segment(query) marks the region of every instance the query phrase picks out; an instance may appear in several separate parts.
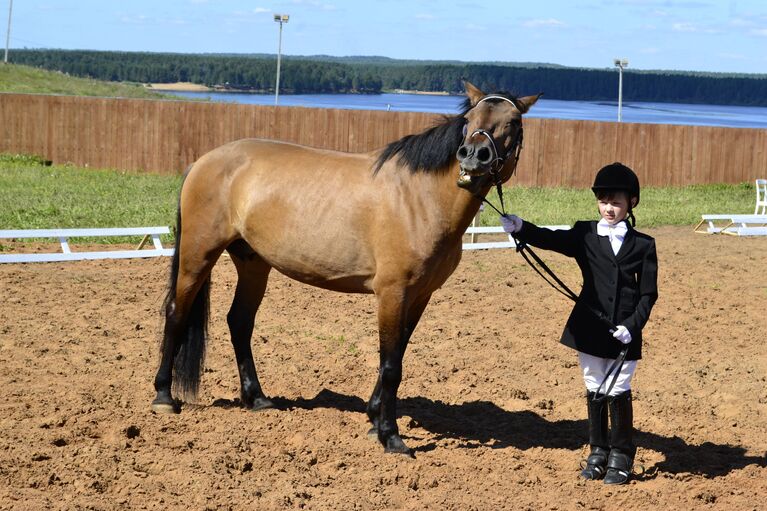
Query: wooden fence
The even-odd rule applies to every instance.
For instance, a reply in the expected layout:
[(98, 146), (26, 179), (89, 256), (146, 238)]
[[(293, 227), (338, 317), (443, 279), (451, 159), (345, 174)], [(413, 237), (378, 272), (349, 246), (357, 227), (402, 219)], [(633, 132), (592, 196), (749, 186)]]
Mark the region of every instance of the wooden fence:
[[(404, 135), (417, 132), (434, 124), (441, 117), (436, 114), (263, 106), (183, 101), (171, 101), (14, 94), (0, 94), (0, 152), (35, 154), (57, 163), (69, 162), (81, 166), (169, 173), (179, 173), (207, 151), (226, 142), (247, 137), (268, 138), (304, 144), (320, 148), (352, 152), (371, 151)], [(767, 130), (563, 120), (527, 118), (525, 122), (525, 146), (514, 182), (521, 185), (582, 187), (589, 186), (596, 169), (607, 163), (620, 160), (634, 169), (644, 185), (655, 186), (748, 182), (767, 175)]]

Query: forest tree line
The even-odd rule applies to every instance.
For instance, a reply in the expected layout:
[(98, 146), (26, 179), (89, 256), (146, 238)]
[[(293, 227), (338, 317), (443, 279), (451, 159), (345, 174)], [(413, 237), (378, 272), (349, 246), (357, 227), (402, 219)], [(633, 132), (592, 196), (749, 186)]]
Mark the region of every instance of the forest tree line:
[[(462, 93), (464, 78), (487, 91), (509, 91), (523, 95), (543, 92), (548, 99), (595, 101), (615, 101), (617, 94), (617, 70), (576, 68), (534, 63), (470, 63), (454, 61), (403, 61), (378, 57), (307, 57), (283, 56), (280, 80), (280, 93), (377, 93), (395, 90)], [(186, 54), (68, 50), (24, 50), (11, 52), (13, 62), (100, 80), (145, 83), (190, 82), (205, 85), (260, 92), (273, 92), (276, 73), (275, 55), (209, 54)], [(724, 105), (767, 106), (767, 75), (624, 70), (623, 95), (625, 101), (693, 103), (710, 103)]]

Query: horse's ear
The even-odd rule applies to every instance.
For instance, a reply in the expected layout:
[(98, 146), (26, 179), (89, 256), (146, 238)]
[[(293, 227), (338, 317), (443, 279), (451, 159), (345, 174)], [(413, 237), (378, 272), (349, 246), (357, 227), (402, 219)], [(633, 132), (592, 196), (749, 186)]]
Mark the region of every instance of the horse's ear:
[(472, 107), (476, 106), (477, 104), (486, 94), (478, 88), (468, 81), (464, 80), (464, 84), (466, 92), (466, 94), (470, 101)]
[(517, 102), (521, 108), (521, 113), (523, 114), (527, 112), (533, 104), (535, 104), (539, 98), (544, 94), (542, 92), (536, 95), (535, 95), (518, 98)]

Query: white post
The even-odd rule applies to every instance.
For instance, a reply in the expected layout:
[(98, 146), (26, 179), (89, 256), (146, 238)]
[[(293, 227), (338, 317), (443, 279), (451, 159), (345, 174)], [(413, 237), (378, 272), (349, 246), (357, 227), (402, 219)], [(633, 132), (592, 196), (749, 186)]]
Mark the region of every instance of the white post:
[(11, 24), (12, 12), (13, 0), (10, 0), (9, 7), (8, 21), (7, 28), (6, 43), (5, 47), (4, 62), (6, 65), (8, 62), (8, 58), (9, 46), (10, 36)]

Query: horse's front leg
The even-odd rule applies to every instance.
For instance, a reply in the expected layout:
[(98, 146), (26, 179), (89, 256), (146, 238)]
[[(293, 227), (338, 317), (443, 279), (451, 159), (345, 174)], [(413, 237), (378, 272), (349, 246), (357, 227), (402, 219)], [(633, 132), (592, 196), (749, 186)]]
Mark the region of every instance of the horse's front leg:
[(405, 324), (404, 293), (390, 292), (379, 295), (379, 307), (378, 314), (380, 350), (379, 355), (379, 362), (380, 398), (378, 420), (378, 438), (385, 448), (385, 452), (411, 454), (410, 450), (404, 443), (400, 437), (396, 421), (396, 398), (402, 375), (402, 357), (405, 341)]
[[(413, 302), (407, 311), (406, 322), (406, 328), (399, 352), (400, 358), (400, 363), (402, 363), (407, 346), (412, 335), (430, 299), (431, 293), (424, 297)], [(381, 378), (380, 372), (374, 389), (367, 405), (367, 414), (372, 425), (368, 433), (368, 437), (372, 439), (378, 439), (378, 427), (380, 414), (381, 396)]]
[(378, 380), (368, 405), (368, 414), (373, 426), (371, 433), (376, 432), (379, 440), (384, 446), (386, 452), (399, 453), (412, 455), (412, 451), (406, 446), (399, 435), (396, 419), (396, 406), (397, 392), (402, 378), (402, 362), (409, 338), (428, 301), (428, 297), (409, 308), (407, 306), (404, 292), (400, 288), (378, 293), (379, 311), (378, 309), (380, 349), (380, 360)]
[[(405, 351), (412, 335), (432, 295), (428, 295), (412, 304), (407, 312), (405, 336), (403, 336), (401, 346), (399, 352), (401, 364), (405, 356)], [(379, 373), (375, 387), (368, 403), (367, 410), (368, 417), (373, 425), (368, 432), (368, 436), (371, 440), (378, 438), (378, 421), (381, 411), (381, 374)]]

